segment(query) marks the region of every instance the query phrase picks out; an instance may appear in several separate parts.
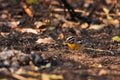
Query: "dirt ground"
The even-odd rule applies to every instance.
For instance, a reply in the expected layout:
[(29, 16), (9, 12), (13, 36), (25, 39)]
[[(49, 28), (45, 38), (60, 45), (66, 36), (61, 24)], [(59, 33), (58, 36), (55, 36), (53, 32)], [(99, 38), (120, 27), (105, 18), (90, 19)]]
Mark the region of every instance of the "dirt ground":
[[(91, 0), (92, 1), (84, 0), (65, 0), (73, 7), (76, 12), (83, 16), (81, 18), (70, 15), (69, 11), (67, 11), (67, 7), (63, 6), (62, 0), (17, 0), (0, 0), (0, 75), (0, 80), (58, 80), (120, 80), (120, 5), (120, 0), (114, 0), (109, 2), (109, 0), (98, 0), (98, 2)], [(82, 49), (77, 50), (73, 50), (68, 47), (66, 43), (66, 38), (70, 36), (74, 36), (78, 38), (81, 42)], [(89, 16), (86, 14), (89, 13)], [(99, 5), (96, 3), (100, 3)]]

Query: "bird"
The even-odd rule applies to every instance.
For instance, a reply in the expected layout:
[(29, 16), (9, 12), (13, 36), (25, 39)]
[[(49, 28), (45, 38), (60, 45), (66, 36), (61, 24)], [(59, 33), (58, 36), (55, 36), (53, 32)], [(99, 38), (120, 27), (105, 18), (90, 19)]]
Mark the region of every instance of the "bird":
[(75, 36), (68, 36), (70, 37), (66, 38), (66, 42), (69, 48), (73, 49), (74, 50), (81, 50), (82, 48), (81, 41), (77, 41)]
[(66, 42), (69, 48), (73, 49), (74, 50), (80, 50), (81, 52), (86, 49), (89, 50), (103, 52), (108, 52), (112, 54), (113, 56), (114, 54), (114, 52), (109, 50), (96, 49), (92, 48), (86, 48), (85, 45), (81, 44), (82, 42), (79, 40), (77, 40), (77, 37), (73, 36), (68, 36), (70, 37), (66, 38)]

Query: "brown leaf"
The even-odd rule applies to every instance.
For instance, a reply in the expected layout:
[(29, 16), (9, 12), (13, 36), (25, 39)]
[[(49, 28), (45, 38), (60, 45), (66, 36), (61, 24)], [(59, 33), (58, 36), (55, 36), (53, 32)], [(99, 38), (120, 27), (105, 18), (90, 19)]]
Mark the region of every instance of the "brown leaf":
[(63, 80), (63, 76), (62, 75), (50, 74), (51, 75), (47, 74), (42, 74), (42, 80)]
[(64, 38), (64, 34), (62, 33), (61, 33), (58, 35), (58, 39), (63, 39)]
[(29, 17), (33, 17), (33, 13), (31, 9), (24, 3), (21, 3), (22, 6), (24, 10), (27, 14)]
[(91, 66), (91, 67), (98, 68), (103, 68), (103, 65), (99, 64), (94, 64), (92, 65)]
[(39, 21), (35, 21), (34, 26), (35, 24), (36, 28), (40, 28), (41, 26), (46, 25), (46, 23)]
[(101, 69), (103, 70), (100, 70), (98, 74), (99, 76), (106, 75), (109, 73), (107, 70)]
[(112, 39), (114, 41), (120, 42), (120, 36), (113, 36)]
[(81, 26), (82, 29), (85, 29), (89, 26), (88, 23), (83, 23)]
[(10, 34), (7, 32), (2, 32), (1, 31), (0, 36), (6, 37)]
[(48, 37), (43, 39), (41, 38), (39, 39), (35, 42), (39, 44), (40, 43), (48, 43), (48, 44), (56, 42), (50, 37)]
[(14, 30), (16, 30), (20, 32), (25, 33), (25, 32), (28, 33), (39, 34), (37, 33), (41, 31), (38, 29), (26, 28), (17, 28)]
[(90, 27), (88, 29), (98, 30), (102, 30), (100, 29), (104, 28), (105, 25), (104, 24), (98, 25), (92, 25), (94, 24), (90, 25)]
[(119, 27), (120, 24), (118, 23), (120, 23), (119, 20), (115, 19), (104, 19), (103, 22), (104, 23), (108, 25), (112, 24), (113, 25), (116, 27)]
[(42, 79), (40, 80), (50, 80), (49, 75), (47, 74), (42, 74), (41, 77)]

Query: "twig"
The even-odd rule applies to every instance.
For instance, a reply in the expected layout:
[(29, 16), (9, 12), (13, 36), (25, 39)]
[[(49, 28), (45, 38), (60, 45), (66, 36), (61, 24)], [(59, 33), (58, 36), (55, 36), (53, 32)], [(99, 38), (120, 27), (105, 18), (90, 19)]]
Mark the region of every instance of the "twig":
[(76, 21), (74, 20), (79, 19), (83, 21), (88, 23), (89, 24), (93, 22), (96, 23), (101, 23), (101, 21), (93, 19), (93, 18), (86, 16), (88, 17), (81, 16), (81, 14), (76, 13), (73, 8), (67, 1), (68, 0), (61, 0), (64, 5), (64, 6), (68, 11), (72, 19), (72, 20)]
[[(77, 13), (82, 14), (86, 13), (86, 14), (90, 12), (88, 12), (83, 10), (77, 9), (73, 10)], [(64, 12), (64, 9), (60, 8), (55, 8), (51, 11), (56, 12)], [(96, 15), (105, 16), (107, 15), (103, 12), (99, 12), (95, 11), (94, 14)], [(120, 14), (111, 13), (108, 15), (115, 17), (120, 17)], [(67, 10), (66, 10), (67, 12), (69, 11)]]
[(105, 50), (99, 49), (88, 48), (84, 48), (84, 49), (96, 51), (103, 52), (110, 52), (113, 56), (114, 54), (115, 53), (109, 50)]

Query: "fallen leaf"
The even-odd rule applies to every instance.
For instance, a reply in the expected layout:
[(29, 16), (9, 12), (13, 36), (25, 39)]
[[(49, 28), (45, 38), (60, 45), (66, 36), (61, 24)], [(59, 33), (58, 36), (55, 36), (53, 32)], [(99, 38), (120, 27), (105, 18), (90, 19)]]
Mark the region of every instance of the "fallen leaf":
[(21, 74), (26, 74), (26, 73), (25, 69), (21, 67), (22, 68), (19, 68), (16, 72), (16, 74), (20, 75)]
[(82, 29), (85, 29), (89, 26), (88, 23), (83, 23), (81, 26)]
[(110, 13), (109, 15), (110, 10), (106, 8), (103, 8), (104, 13), (105, 11), (106, 17), (108, 19), (104, 19), (103, 22), (104, 23), (108, 25), (109, 24), (111, 24), (115, 26), (115, 27), (119, 27), (119, 20), (117, 19), (113, 19), (110, 15)]
[(37, 21), (33, 24), (37, 27), (35, 28), (40, 28), (41, 26), (46, 25), (46, 23), (39, 21)]
[(26, 33), (24, 32), (29, 33), (38, 34), (39, 30), (39, 29), (26, 28), (17, 28), (14, 30), (20, 31), (18, 32)]
[(55, 29), (55, 26), (48, 26), (47, 29), (51, 31)]
[(98, 30), (102, 30), (100, 29), (104, 28), (105, 25), (104, 24), (98, 25), (94, 25), (92, 23), (88, 29)]
[(6, 38), (10, 33), (6, 32), (1, 32), (0, 35)]
[(63, 76), (62, 75), (50, 74), (42, 74), (42, 79), (40, 80), (63, 80)]
[(47, 64), (40, 67), (40, 69), (50, 68), (51, 67), (51, 63), (47, 63)]
[(109, 12), (110, 10), (104, 7), (103, 10), (105, 12), (107, 19), (113, 19), (109, 14)]
[(116, 36), (112, 37), (112, 40), (115, 41), (120, 42), (120, 36)]
[(19, 80), (37, 80), (35, 78), (29, 77), (26, 78), (26, 77), (16, 74), (12, 74), (12, 78), (13, 77)]
[(0, 17), (3, 19), (5, 19), (9, 16), (6, 14), (1, 14), (1, 16)]
[(117, 0), (105, 0), (106, 4), (113, 4), (117, 3)]
[(30, 6), (29, 8), (25, 3), (22, 2), (21, 4), (24, 10), (27, 14), (29, 17), (33, 17), (33, 13), (31, 9), (30, 10)]
[(25, 1), (29, 4), (39, 4), (39, 0), (27, 0)]
[(52, 74), (48, 77), (50, 77), (50, 80), (52, 79), (53, 80), (63, 80), (63, 76), (62, 75), (58, 75)]
[(100, 70), (98, 74), (99, 76), (106, 75), (109, 73), (107, 70), (101, 69), (103, 70)]
[(119, 27), (119, 20), (115, 19), (105, 19), (104, 18), (103, 23), (109, 25), (111, 24), (115, 26), (115, 27)]
[(29, 71), (28, 72), (27, 70), (26, 75), (34, 77), (41, 76), (41, 73)]
[(61, 33), (58, 35), (58, 39), (63, 39), (64, 38), (64, 34), (62, 33)]
[(16, 28), (20, 23), (20, 21), (13, 21), (11, 22), (7, 22), (7, 25), (12, 28)]
[(41, 76), (41, 80), (50, 80), (49, 75), (47, 74), (42, 74)]
[(48, 43), (48, 44), (56, 42), (50, 37), (48, 37), (43, 39), (41, 38), (36, 41), (37, 44), (44, 43)]
[(22, 33), (26, 33), (24, 32), (31, 33), (38, 34), (37, 30), (30, 28), (23, 28), (22, 31)]
[(104, 67), (100, 64), (94, 64), (92, 65), (91, 66), (91, 67), (98, 68), (102, 68)]
[(66, 20), (64, 24), (63, 23), (62, 28), (72, 28), (80, 26), (80, 23), (79, 22), (75, 22), (69, 21)]
[(16, 74), (12, 74), (12, 78), (13, 77), (20, 80), (26, 80), (26, 78), (20, 75)]

